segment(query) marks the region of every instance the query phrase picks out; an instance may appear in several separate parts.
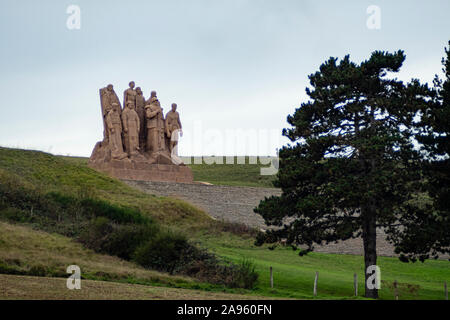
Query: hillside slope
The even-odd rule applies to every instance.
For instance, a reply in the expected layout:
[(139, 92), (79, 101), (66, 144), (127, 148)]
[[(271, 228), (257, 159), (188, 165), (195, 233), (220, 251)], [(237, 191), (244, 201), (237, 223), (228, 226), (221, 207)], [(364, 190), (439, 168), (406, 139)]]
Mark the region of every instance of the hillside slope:
[(40, 276), (68, 277), (66, 270), (69, 265), (78, 265), (81, 269), (83, 279), (89, 279), (123, 281), (132, 281), (143, 283), (164, 284), (168, 285), (183, 284), (188, 285), (194, 283), (194, 280), (184, 277), (177, 277), (151, 270), (145, 269), (133, 263), (108, 255), (98, 254), (84, 247), (79, 243), (69, 238), (56, 234), (51, 234), (41, 231), (33, 230), (29, 227), (0, 222), (0, 273)]
[(6, 179), (6, 176), (18, 179), (29, 187), (42, 191), (49, 192), (55, 191), (64, 194), (88, 196), (106, 200), (114, 204), (132, 207), (150, 215), (164, 224), (168, 224), (172, 226), (191, 227), (194, 220), (199, 227), (207, 226), (213, 221), (206, 213), (185, 202), (175, 199), (151, 196), (135, 189), (116, 179), (111, 178), (88, 167), (86, 161), (75, 158), (58, 157), (42, 152), (4, 148), (0, 147), (0, 179)]
[[(61, 257), (53, 250), (36, 250), (49, 239), (42, 235), (49, 232), (72, 238), (84, 246), (97, 252), (115, 255), (129, 261), (135, 261), (146, 269), (160, 270), (165, 272), (192, 276), (198, 279), (194, 284), (190, 281), (166, 281), (152, 275), (150, 281), (172, 286), (206, 288), (210, 290), (224, 290), (247, 287), (241, 278), (241, 267), (216, 257), (195, 243), (192, 235), (199, 230), (206, 230), (211, 234), (227, 226), (211, 218), (207, 214), (191, 205), (179, 200), (148, 195), (119, 181), (72, 161), (40, 152), (0, 148), (0, 220), (22, 224), (45, 232), (39, 237), (35, 234), (26, 241), (32, 245), (33, 252), (31, 261), (22, 261), (30, 252), (22, 240), (16, 239), (19, 244), (13, 251), (22, 258), (5, 256), (0, 272), (33, 275), (62, 276), (72, 249), (66, 246), (59, 246), (59, 250), (67, 254)], [(86, 278), (145, 283), (149, 283), (148, 278), (137, 277), (129, 273), (121, 275), (114, 271), (112, 275), (103, 267), (84, 274)], [(12, 227), (4, 224), (5, 234), (16, 234), (11, 231)], [(2, 253), (8, 255), (6, 248), (10, 242), (4, 240)], [(34, 260), (33, 254), (44, 258)], [(50, 257), (62, 260), (55, 263)], [(107, 264), (115, 265), (115, 261), (111, 260)], [(27, 233), (24, 228), (20, 233)], [(52, 242), (59, 242), (53, 238)]]
[[(56, 192), (77, 196), (83, 196), (87, 194), (114, 204), (136, 208), (145, 215), (154, 218), (163, 226), (185, 234), (219, 256), (238, 263), (244, 258), (251, 259), (260, 277), (256, 287), (252, 290), (226, 290), (231, 293), (286, 298), (312, 298), (312, 287), (315, 272), (320, 271), (318, 299), (347, 299), (352, 298), (353, 273), (358, 273), (360, 293), (363, 294), (363, 257), (355, 255), (346, 255), (314, 253), (301, 257), (290, 248), (280, 247), (268, 251), (268, 246), (254, 247), (254, 232), (237, 224), (227, 224), (213, 220), (205, 213), (191, 205), (179, 200), (148, 195), (123, 183), (88, 168), (83, 159), (58, 157), (39, 152), (0, 148), (0, 185), (7, 181), (42, 192)], [(67, 263), (73, 263), (69, 253), (72, 247), (58, 236), (53, 240), (53, 235), (39, 232), (39, 236), (33, 232), (28, 232), (32, 224), (26, 227), (4, 224), (2, 228), (8, 236), (0, 241), (0, 249), (3, 265), (14, 270), (30, 271), (35, 262), (40, 266), (33, 269), (43, 275), (60, 275)], [(400, 284), (400, 299), (443, 299), (443, 283), (450, 280), (450, 266), (448, 261), (428, 261), (424, 263), (404, 264), (397, 259), (383, 257), (378, 260), (382, 271), (382, 289), (379, 296), (383, 299), (393, 299), (392, 283), (396, 279)], [(216, 291), (224, 289), (184, 278), (176, 280), (164, 274), (154, 273), (157, 280), (150, 275), (150, 283), (145, 279), (150, 274), (131, 263), (121, 264), (111, 257), (101, 258), (92, 264), (85, 264), (89, 259), (78, 261), (92, 278), (123, 282), (175, 286), (193, 289), (203, 289)], [(275, 289), (270, 288), (269, 273), (269, 266), (274, 267)], [(33, 216), (33, 208), (27, 207), (26, 215)], [(103, 264), (107, 264), (108, 275), (102, 274)], [(19, 239), (16, 234), (26, 233), (30, 235)], [(131, 277), (124, 279), (122, 276), (129, 273)], [(88, 258), (88, 252), (81, 254)], [(9, 269), (0, 272), (11, 273)], [(64, 267), (55, 267), (61, 263)], [(60, 241), (67, 244), (58, 245)], [(0, 200), (0, 214), (2, 204)], [(114, 280), (114, 273), (118, 278)]]

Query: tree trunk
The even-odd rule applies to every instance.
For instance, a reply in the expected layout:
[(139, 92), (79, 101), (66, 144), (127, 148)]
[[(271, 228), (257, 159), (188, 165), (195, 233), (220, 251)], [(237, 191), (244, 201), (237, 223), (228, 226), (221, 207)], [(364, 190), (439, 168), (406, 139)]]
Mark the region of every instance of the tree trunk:
[(376, 245), (376, 211), (375, 206), (371, 205), (363, 209), (362, 214), (363, 223), (362, 234), (364, 249), (365, 273), (365, 297), (369, 298), (378, 299), (378, 288), (370, 289), (368, 287), (368, 280), (371, 274), (367, 274), (367, 270), (369, 266), (376, 265), (377, 260)]

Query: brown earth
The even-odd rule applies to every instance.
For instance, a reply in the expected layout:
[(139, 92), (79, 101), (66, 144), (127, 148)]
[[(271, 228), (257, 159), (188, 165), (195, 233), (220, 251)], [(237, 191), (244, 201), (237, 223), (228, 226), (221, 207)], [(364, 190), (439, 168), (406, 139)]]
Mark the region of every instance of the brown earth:
[(15, 300), (120, 300), (239, 300), (262, 299), (270, 299), (262, 297), (250, 295), (229, 294), (225, 293), (162, 287), (157, 287), (131, 284), (86, 280), (81, 280), (81, 290), (68, 290), (66, 284), (67, 279), (61, 278), (55, 278), (24, 276), (6, 275), (0, 273), (0, 300), (14, 299)]

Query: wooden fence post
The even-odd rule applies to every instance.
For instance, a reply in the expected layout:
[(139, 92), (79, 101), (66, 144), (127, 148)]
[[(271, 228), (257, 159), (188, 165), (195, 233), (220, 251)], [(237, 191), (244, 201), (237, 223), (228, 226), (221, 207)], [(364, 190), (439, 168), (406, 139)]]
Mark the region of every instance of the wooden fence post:
[(313, 292), (314, 296), (317, 296), (317, 291), (318, 277), (319, 273), (320, 272), (316, 271), (314, 283), (314, 287)]
[(398, 300), (399, 296), (398, 298), (398, 291), (397, 284), (398, 286), (397, 280), (394, 280), (393, 286), (394, 284), (394, 290), (395, 300)]
[(354, 295), (357, 296), (358, 296), (358, 286), (357, 273), (354, 273)]
[(444, 281), (444, 286), (445, 296), (445, 300), (448, 300), (448, 292), (447, 283), (448, 282)]
[(270, 267), (270, 283), (272, 290), (274, 286), (273, 283), (273, 269), (271, 265)]

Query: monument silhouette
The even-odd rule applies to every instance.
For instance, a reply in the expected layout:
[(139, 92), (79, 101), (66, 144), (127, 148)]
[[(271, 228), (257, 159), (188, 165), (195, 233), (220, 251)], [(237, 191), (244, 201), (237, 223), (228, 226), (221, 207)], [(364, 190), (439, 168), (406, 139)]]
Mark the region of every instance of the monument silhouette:
[(165, 116), (156, 92), (152, 91), (149, 99), (145, 100), (141, 87), (134, 89), (136, 82), (130, 81), (128, 89), (124, 91), (123, 109), (112, 84), (100, 90), (100, 101), (103, 120), (103, 140), (97, 143), (94, 148), (88, 164), (92, 168), (116, 178), (127, 180), (174, 182), (180, 182), (189, 183), (194, 181), (191, 169), (184, 164), (177, 153), (179, 136), (182, 136), (182, 126), (177, 108), (177, 104), (173, 103), (172, 108)]

